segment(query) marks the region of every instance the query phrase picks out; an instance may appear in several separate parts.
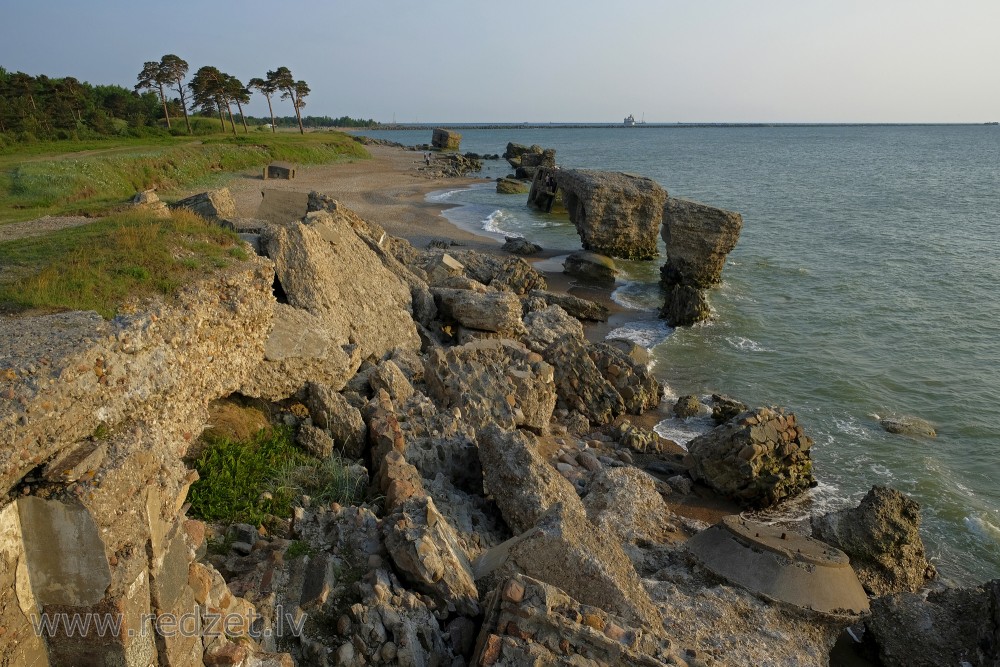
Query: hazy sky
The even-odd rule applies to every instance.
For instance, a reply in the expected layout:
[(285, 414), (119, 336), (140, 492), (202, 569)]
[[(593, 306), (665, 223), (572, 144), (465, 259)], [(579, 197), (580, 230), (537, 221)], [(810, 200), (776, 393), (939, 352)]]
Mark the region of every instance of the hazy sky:
[[(599, 2), (595, 0), (406, 0), (248, 1), (0, 0), (0, 65), (9, 70), (132, 86), (143, 63), (173, 52), (189, 62), (192, 74), (200, 65), (214, 65), (244, 81), (283, 65), (312, 87), (305, 114), (374, 118), (381, 121), (577, 121), (618, 122), (629, 112), (650, 122), (979, 122), (1000, 120), (1000, 0), (740, 0), (641, 0)], [(256, 95), (248, 113), (266, 116), (266, 103)], [(293, 113), (289, 102), (276, 102), (279, 116)]]

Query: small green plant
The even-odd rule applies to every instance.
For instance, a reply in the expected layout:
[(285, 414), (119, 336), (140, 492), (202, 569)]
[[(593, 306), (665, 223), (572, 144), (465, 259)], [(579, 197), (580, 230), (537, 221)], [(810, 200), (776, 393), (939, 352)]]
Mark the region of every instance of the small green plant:
[(262, 431), (247, 441), (240, 441), (210, 436), (194, 465), (201, 478), (192, 485), (189, 497), (192, 516), (208, 521), (243, 522), (258, 525), (265, 523), (269, 515), (285, 517), (290, 515), (295, 490), (289, 489), (267, 494), (263, 492), (271, 488), (274, 475), (290, 462), (306, 465), (310, 458), (295, 446), (293, 428), (278, 425), (269, 431)]
[(365, 493), (366, 477), (350, 468), (338, 454), (334, 454), (323, 460), (313, 459), (305, 464), (290, 462), (283, 467), (276, 477), (273, 488), (275, 494), (291, 491), (295, 496), (308, 495), (314, 503), (324, 504), (336, 503), (349, 504), (361, 500)]
[(315, 554), (315, 550), (306, 541), (296, 540), (285, 550), (285, 559), (293, 559), (305, 555), (311, 555)]

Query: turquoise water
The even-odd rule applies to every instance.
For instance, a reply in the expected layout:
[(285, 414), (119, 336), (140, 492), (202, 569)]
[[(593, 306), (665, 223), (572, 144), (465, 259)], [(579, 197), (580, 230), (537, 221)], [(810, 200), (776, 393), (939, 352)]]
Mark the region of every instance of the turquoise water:
[[(508, 141), (556, 148), (560, 166), (629, 171), (654, 178), (671, 193), (742, 212), (745, 230), (724, 271), (724, 284), (709, 295), (717, 317), (710, 324), (674, 331), (656, 321), (658, 262), (630, 263), (614, 298), (639, 311), (639, 321), (625, 332), (653, 348), (656, 373), (672, 395), (726, 392), (754, 405), (782, 405), (795, 412), (817, 443), (813, 450), (820, 486), (784, 513), (820, 512), (855, 504), (873, 484), (891, 485), (921, 502), (926, 547), (945, 580), (974, 584), (1000, 575), (1000, 128), (983, 126), (919, 127), (648, 128), (464, 130), (463, 150), (502, 153)], [(479, 231), (523, 235), (549, 249), (576, 250), (580, 241), (568, 220), (528, 212), (522, 196), (498, 196), (490, 184), (431, 196), (459, 206), (445, 213), (457, 223)], [(937, 425), (936, 439), (919, 439), (885, 433), (875, 418), (893, 413), (916, 415)], [(682, 440), (704, 427), (701, 423), (664, 422), (658, 430)], [(408, 144), (428, 142), (430, 130), (372, 133)], [(509, 172), (503, 161), (490, 164), (489, 177)]]

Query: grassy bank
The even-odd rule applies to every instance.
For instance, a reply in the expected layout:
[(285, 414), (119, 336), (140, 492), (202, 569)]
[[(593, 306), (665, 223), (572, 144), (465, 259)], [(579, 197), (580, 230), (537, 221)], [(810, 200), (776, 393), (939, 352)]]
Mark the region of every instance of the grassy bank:
[(33, 144), (0, 156), (0, 223), (31, 219), (49, 215), (97, 215), (126, 202), (138, 191), (155, 187), (162, 198), (169, 201), (172, 192), (191, 187), (216, 184), (228, 174), (259, 168), (274, 160), (305, 164), (319, 164), (370, 157), (367, 151), (349, 136), (339, 132), (317, 132), (305, 134), (259, 132), (235, 137), (222, 135), (194, 140), (190, 137), (110, 140), (106, 142)]
[(248, 256), (235, 234), (214, 225), (187, 211), (178, 210), (167, 220), (136, 212), (118, 214), (88, 225), (62, 230), (40, 237), (0, 243), (0, 314), (70, 310), (93, 310), (110, 319), (125, 303), (138, 303), (151, 296), (170, 296), (182, 284), (210, 270), (223, 267), (235, 260), (244, 260)]

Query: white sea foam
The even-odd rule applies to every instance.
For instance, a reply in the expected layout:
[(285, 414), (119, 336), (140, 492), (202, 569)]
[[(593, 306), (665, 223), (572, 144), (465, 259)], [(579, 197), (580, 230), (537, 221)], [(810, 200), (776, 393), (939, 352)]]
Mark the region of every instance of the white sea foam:
[(663, 341), (672, 333), (673, 329), (661, 320), (650, 320), (648, 321), (636, 321), (614, 329), (605, 336), (606, 340), (623, 339), (631, 341), (650, 350)]
[(426, 200), (430, 202), (444, 202), (449, 200), (458, 193), (463, 191), (463, 189), (455, 189), (451, 190), (433, 191), (426, 196)]
[(737, 336), (727, 336), (726, 341), (733, 347), (741, 351), (756, 352), (768, 352), (770, 351), (754, 340), (745, 337)]
[(710, 418), (702, 417), (696, 417), (683, 420), (675, 417), (661, 421), (652, 429), (659, 435), (675, 442), (685, 449), (691, 440), (711, 430), (715, 426)]
[(613, 291), (610, 298), (620, 306), (633, 310), (654, 311), (658, 309), (662, 302), (662, 297), (659, 292), (659, 287), (655, 284), (628, 281)]
[(518, 233), (505, 230), (501, 226), (510, 216), (504, 211), (497, 209), (492, 212), (482, 223), (482, 228), (486, 231), (497, 234), (515, 237), (523, 237)]
[(1000, 545), (1000, 527), (997, 526), (980, 516), (968, 516), (964, 518), (964, 523), (967, 529), (977, 538), (982, 541), (996, 545)]

